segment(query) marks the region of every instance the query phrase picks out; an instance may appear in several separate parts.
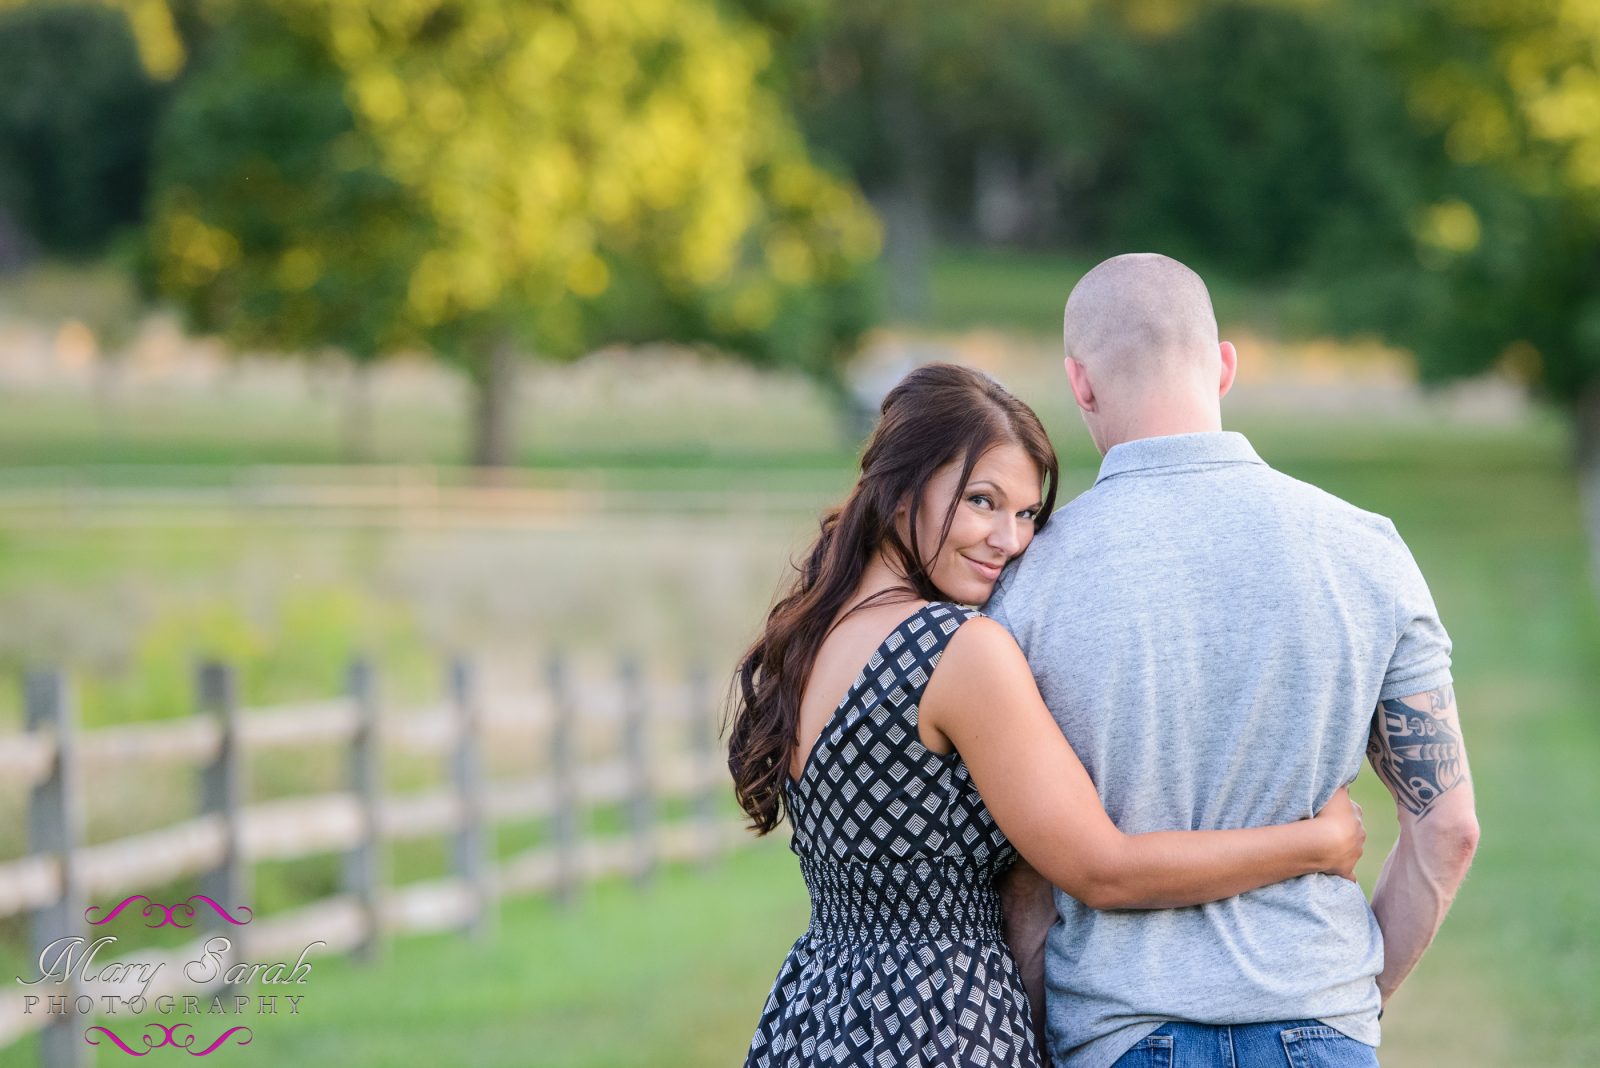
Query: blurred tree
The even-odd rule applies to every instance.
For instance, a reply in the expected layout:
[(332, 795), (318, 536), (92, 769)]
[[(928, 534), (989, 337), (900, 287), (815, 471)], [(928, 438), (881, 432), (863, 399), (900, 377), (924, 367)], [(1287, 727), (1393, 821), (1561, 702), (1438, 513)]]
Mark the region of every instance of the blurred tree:
[(0, 10), (0, 215), (22, 231), (23, 239), (47, 251), (78, 255), (100, 252), (117, 229), (139, 222), (146, 186), (149, 144), (160, 104), (161, 89), (143, 68), (125, 16), (113, 10), (93, 5), (55, 4)]
[(1174, 31), (1119, 49), (1102, 28), (1082, 44), (1076, 66), (1098, 71), (1103, 95), (1118, 102), (1116, 134), (1105, 138), (1091, 198), (1101, 204), (1095, 244), (1155, 248), (1243, 279), (1277, 278), (1336, 265), (1340, 272), (1410, 254), (1410, 214), (1427, 148), (1407, 114), (1404, 81), (1378, 62), (1337, 8), (1307, 13), (1282, 4), (1226, 3), (1209, 7)]
[(1396, 275), (1370, 309), (1382, 327), (1417, 351), (1424, 378), (1435, 380), (1473, 374), (1498, 366), (1524, 378), (1571, 413), (1597, 583), (1600, 579), (1600, 288), (1600, 21), (1600, 6), (1563, 0), (1523, 0), (1515, 4), (1486, 4), (1470, 0), (1429, 0), (1402, 18), (1384, 5), (1372, 4), (1364, 14), (1383, 53), (1412, 79), (1412, 110), (1441, 133), (1448, 167), (1415, 219), (1415, 261)]
[(184, 66), (192, 42), (185, 39), (201, 25), (200, 9), (209, 0), (0, 0), (0, 13), (11, 9), (90, 8), (119, 11), (125, 16), (143, 66), (152, 79), (164, 82), (178, 75)]
[(760, 32), (721, 15), (711, 0), (599, 0), (581, 5), (523, 2), (274, 0), (227, 5), (213, 54), (187, 83), (162, 137), (151, 245), (153, 278), (205, 328), (225, 328), (241, 341), (289, 349), (333, 344), (359, 356), (417, 343), (459, 362), (475, 386), (473, 460), (490, 466), (511, 460), (512, 383), (519, 353), (570, 359), (606, 341), (651, 338), (711, 341), (765, 362), (800, 367), (830, 385), (870, 317), (861, 267), (876, 252), (877, 225), (853, 189), (816, 169), (763, 73), (769, 54)]
[[(847, 167), (878, 207), (885, 227), (885, 268), (890, 310), (898, 318), (915, 321), (928, 310), (928, 261), (950, 175), (971, 165), (958, 146), (963, 122), (975, 106), (988, 124), (1005, 124), (1014, 113), (1015, 95), (993, 95), (1003, 80), (989, 75), (990, 66), (1004, 63), (1016, 48), (1034, 55), (1041, 41), (1058, 42), (1075, 28), (1096, 0), (996, 0), (992, 3), (943, 5), (917, 0), (739, 0), (739, 7), (768, 30), (777, 45), (784, 84), (815, 146)], [(1024, 107), (1032, 115), (1050, 104), (1026, 92)]]
[(146, 245), (145, 281), (154, 291), (178, 301), (192, 329), (225, 334), (238, 347), (316, 354), (329, 349), (345, 353), (355, 366), (344, 429), (345, 456), (360, 461), (371, 451), (367, 368), (384, 354), (421, 339), (407, 311), (408, 267), (427, 251), (430, 234), (425, 209), (383, 168), (375, 145), (357, 132), (345, 98), (345, 76), (315, 39), (290, 32), (269, 8), (242, 5), (209, 43), (161, 125), (153, 177), (153, 218)]
[(879, 206), (885, 219), (891, 309), (899, 318), (917, 319), (926, 308), (926, 264), (932, 235), (1110, 251), (1132, 246), (1161, 248), (1230, 274), (1273, 278), (1334, 263), (1341, 270), (1410, 252), (1410, 197), (1428, 153), (1406, 113), (1404, 81), (1370, 55), (1341, 7), (1294, 0), (998, 0), (980, 5), (938, 5), (916, 0), (739, 0), (776, 39), (787, 88), (817, 150), (843, 162)]

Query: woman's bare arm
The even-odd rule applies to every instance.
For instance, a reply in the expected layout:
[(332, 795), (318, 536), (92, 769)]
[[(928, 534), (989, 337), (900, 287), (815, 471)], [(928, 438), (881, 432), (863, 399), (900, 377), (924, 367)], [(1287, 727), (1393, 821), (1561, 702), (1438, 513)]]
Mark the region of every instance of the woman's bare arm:
[(1284, 825), (1240, 830), (1166, 831), (1126, 836), (1112, 824), (1084, 767), (1047, 711), (1024, 657), (1011, 635), (994, 621), (979, 616), (966, 622), (951, 639), (924, 693), (919, 713), (922, 723), (941, 734), (960, 752), (991, 814), (1025, 859), (1048, 881), (1089, 906), (1102, 909), (1183, 907), (1217, 900), (1300, 875), (1326, 871), (1351, 879), (1365, 836), (1357, 810), (1342, 789), (1317, 818)]

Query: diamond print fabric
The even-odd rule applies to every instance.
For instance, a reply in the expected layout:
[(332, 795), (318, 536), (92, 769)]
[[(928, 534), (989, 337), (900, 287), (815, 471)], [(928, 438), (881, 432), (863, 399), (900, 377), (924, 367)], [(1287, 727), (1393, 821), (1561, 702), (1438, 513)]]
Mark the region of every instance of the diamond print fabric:
[(1014, 961), (1001, 940), (1000, 907), (993, 881), (1017, 856), (983, 805), (959, 755), (933, 753), (917, 739), (918, 703), (952, 633), (977, 611), (936, 601), (908, 617), (874, 652), (813, 746), (799, 780), (788, 783), (792, 840), (812, 901), (811, 925), (793, 946), (774, 983), (745, 1061), (747, 1068), (807, 1068), (818, 1065), (896, 1068), (1039, 1066), (1026, 999)]

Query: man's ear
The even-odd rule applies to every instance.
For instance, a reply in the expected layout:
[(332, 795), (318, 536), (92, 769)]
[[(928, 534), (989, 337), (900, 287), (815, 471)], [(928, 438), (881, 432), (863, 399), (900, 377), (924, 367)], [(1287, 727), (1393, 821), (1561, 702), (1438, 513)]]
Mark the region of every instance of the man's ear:
[(1097, 410), (1097, 400), (1093, 386), (1089, 379), (1087, 368), (1080, 362), (1069, 356), (1064, 361), (1070, 384), (1077, 405), (1085, 412), (1093, 412)]
[(1222, 341), (1219, 346), (1221, 361), (1221, 375), (1219, 381), (1219, 399), (1227, 394), (1235, 380), (1237, 368), (1237, 353), (1234, 345), (1227, 341)]

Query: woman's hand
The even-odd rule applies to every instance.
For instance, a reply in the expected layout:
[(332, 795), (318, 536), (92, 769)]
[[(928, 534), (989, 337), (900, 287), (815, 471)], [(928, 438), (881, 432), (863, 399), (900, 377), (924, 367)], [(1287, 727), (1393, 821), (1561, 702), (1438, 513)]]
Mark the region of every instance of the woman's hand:
[(1355, 867), (1363, 852), (1366, 836), (1360, 805), (1351, 800), (1347, 787), (1340, 787), (1312, 820), (1327, 836), (1328, 860), (1323, 872), (1356, 882)]

